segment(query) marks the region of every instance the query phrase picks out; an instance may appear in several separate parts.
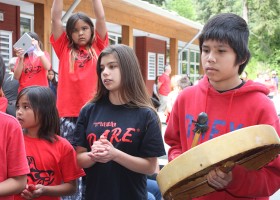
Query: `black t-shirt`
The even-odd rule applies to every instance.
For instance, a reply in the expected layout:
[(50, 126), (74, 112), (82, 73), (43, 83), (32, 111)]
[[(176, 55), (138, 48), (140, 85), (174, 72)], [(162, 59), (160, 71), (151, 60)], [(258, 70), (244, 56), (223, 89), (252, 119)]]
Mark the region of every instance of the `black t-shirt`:
[[(157, 157), (165, 155), (165, 151), (158, 119), (155, 112), (148, 108), (129, 108), (128, 105), (112, 105), (108, 97), (94, 104), (92, 103), (85, 106), (81, 111), (77, 122), (77, 126), (75, 132), (75, 145), (85, 147), (89, 151), (94, 141), (99, 139), (102, 134), (106, 133), (108, 140), (112, 143), (114, 147), (133, 156), (141, 157), (145, 158), (150, 157)], [(86, 199), (91, 200), (143, 200), (147, 199), (146, 179), (146, 175), (134, 172), (124, 167), (113, 161), (106, 163), (95, 163), (92, 167), (85, 169), (86, 173)]]

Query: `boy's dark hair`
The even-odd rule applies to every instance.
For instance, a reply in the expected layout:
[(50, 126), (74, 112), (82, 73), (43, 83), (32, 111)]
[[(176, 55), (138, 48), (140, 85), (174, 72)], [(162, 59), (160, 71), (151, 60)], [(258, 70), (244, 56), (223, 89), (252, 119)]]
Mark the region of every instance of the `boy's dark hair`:
[(38, 133), (39, 138), (45, 139), (50, 142), (52, 142), (57, 139), (56, 134), (59, 135), (60, 133), (60, 122), (57, 108), (56, 107), (56, 99), (53, 93), (50, 88), (41, 86), (32, 86), (22, 89), (19, 94), (16, 101), (16, 105), (18, 105), (19, 99), (24, 95), (26, 95), (32, 109), (34, 113), (35, 119), (35, 120), (39, 122), (40, 126)]
[(75, 44), (72, 38), (72, 34), (74, 30), (75, 25), (78, 20), (82, 20), (83, 21), (89, 25), (92, 33), (91, 32), (91, 37), (87, 45), (90, 47), (92, 43), (94, 35), (94, 25), (91, 19), (85, 14), (81, 12), (79, 12), (72, 15), (71, 16), (67, 21), (66, 26), (66, 33), (69, 40), (69, 48), (79, 49), (78, 45)]
[(6, 69), (4, 61), (1, 55), (0, 56), (0, 88), (1, 90), (4, 79), (5, 71)]
[(200, 52), (202, 52), (202, 45), (204, 41), (209, 40), (215, 40), (221, 42), (223, 42), (227, 44), (233, 49), (237, 56), (236, 60), (236, 64), (239, 63), (243, 63), (239, 67), (238, 74), (241, 74), (245, 68), (251, 56), (248, 46), (249, 30), (246, 21), (238, 15), (230, 13), (223, 13), (214, 16), (207, 22), (203, 29), (199, 39)]

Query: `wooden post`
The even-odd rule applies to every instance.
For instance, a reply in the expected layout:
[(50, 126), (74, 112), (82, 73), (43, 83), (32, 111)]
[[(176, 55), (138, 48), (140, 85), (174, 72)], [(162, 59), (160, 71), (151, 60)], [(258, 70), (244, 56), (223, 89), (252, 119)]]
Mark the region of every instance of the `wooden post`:
[(130, 26), (122, 25), (122, 44), (124, 44), (130, 46), (132, 49), (133, 47), (133, 28)]

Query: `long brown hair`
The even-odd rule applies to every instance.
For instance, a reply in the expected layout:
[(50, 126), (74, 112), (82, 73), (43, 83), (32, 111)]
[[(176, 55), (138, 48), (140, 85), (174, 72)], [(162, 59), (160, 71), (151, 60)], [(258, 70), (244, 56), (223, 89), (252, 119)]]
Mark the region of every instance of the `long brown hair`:
[(143, 107), (150, 108), (156, 112), (153, 106), (151, 99), (149, 95), (142, 76), (138, 60), (132, 48), (121, 44), (111, 45), (104, 49), (101, 53), (98, 59), (97, 64), (97, 73), (98, 79), (97, 92), (94, 98), (89, 102), (95, 102), (99, 100), (104, 96), (108, 94), (109, 92), (105, 87), (102, 82), (101, 75), (101, 61), (102, 57), (110, 54), (114, 55), (117, 60), (119, 64), (121, 76), (120, 97), (124, 102), (127, 102), (128, 107), (133, 107), (138, 108)]

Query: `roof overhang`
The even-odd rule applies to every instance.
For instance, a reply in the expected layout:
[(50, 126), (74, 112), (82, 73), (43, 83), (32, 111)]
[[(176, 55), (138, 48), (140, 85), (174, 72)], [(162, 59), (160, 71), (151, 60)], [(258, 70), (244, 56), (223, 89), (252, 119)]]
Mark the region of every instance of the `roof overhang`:
[[(169, 38), (176, 38), (182, 46), (191, 42), (191, 43), (198, 44), (198, 39), (193, 40), (203, 27), (203, 25), (180, 16), (176, 13), (164, 9), (144, 1), (138, 0), (102, 0), (105, 11), (109, 31), (116, 30), (116, 33), (121, 33), (121, 26), (123, 25), (130, 26), (134, 30), (133, 32), (134, 36), (149, 36), (166, 40), (169, 44)], [(75, 12), (80, 11), (84, 12), (91, 17), (95, 18), (94, 14), (92, 11), (92, 0), (81, 0), (74, 11)], [(11, 4), (23, 6), (25, 2), (44, 4), (52, 5), (52, 1), (46, 0), (26, 0), (22, 1), (18, 0), (9, 0), (10, 5)], [(64, 0), (64, 10), (67, 11), (76, 0)]]
[[(175, 38), (180, 41), (188, 43), (196, 36), (203, 27), (201, 24), (192, 21), (182, 17), (175, 13), (166, 10), (141, 0), (102, 0), (106, 15), (106, 21), (114, 24), (130, 26), (134, 29), (136, 29), (168, 38)], [(86, 13), (90, 16), (94, 18), (94, 15), (92, 11), (92, 5), (91, 0), (82, 0), (74, 11), (82, 11)], [(71, 5), (74, 2), (69, 0), (64, 0), (64, 9), (67, 10)], [(193, 42), (197, 45), (197, 39)]]

